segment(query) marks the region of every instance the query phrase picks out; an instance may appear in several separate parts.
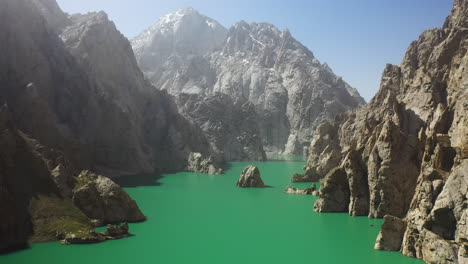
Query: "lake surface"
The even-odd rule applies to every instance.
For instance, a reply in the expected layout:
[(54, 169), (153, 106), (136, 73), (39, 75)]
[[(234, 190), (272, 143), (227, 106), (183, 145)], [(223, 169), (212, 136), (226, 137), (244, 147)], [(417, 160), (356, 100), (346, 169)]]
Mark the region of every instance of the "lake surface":
[[(225, 175), (211, 175), (191, 173), (181, 173), (159, 176), (149, 175), (119, 180), (126, 185), (129, 193), (138, 203), (148, 218), (147, 222), (130, 225), (130, 231), (137, 236), (124, 239), (91, 245), (77, 245), (63, 246), (56, 242), (35, 244), (28, 250), (0, 257), (0, 264), (45, 263), (49, 264), (102, 263), (118, 264), (123, 263), (145, 264), (150, 263), (177, 264), (182, 263), (224, 264), (235, 263), (349, 263), (386, 263), (425, 263), (419, 260), (405, 257), (396, 252), (385, 252), (372, 250), (382, 220), (363, 217), (351, 217), (344, 213), (336, 214), (320, 214), (312, 211), (313, 203), (317, 198), (312, 196), (287, 194), (283, 193), (285, 187), (289, 185), (301, 188), (309, 187), (310, 183), (290, 184), (290, 178), (293, 173), (302, 171), (305, 161), (242, 162), (230, 163)], [(235, 186), (237, 180), (242, 169), (249, 164), (258, 165), (264, 182), (272, 188), (252, 189), (242, 189)]]

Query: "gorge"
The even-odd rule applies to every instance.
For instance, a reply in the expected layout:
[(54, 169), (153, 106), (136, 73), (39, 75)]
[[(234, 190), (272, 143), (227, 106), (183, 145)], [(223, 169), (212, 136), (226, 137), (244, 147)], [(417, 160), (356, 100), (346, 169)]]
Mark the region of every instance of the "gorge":
[[(335, 263), (468, 263), (468, 73), (468, 0), (455, 0), (452, 11), (441, 28), (426, 30), (408, 49), (401, 64), (385, 66), (379, 91), (367, 105), (357, 91), (317, 58), (286, 29), (280, 30), (271, 24), (238, 22), (229, 28), (191, 8), (183, 8), (169, 14), (131, 40), (126, 38), (104, 12), (71, 15), (63, 12), (55, 0), (0, 0), (0, 243), (0, 263), (85, 263), (111, 262), (214, 263), (302, 262)], [(93, 245), (61, 245), (51, 240), (67, 244), (105, 243)]]

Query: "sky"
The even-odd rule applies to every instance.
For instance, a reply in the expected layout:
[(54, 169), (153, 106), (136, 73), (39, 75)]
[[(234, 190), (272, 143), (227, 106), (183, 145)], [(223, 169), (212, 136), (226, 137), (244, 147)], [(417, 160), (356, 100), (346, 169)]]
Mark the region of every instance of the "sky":
[(294, 37), (312, 51), (317, 59), (322, 63), (326, 62), (334, 71), (352, 86), (358, 89), (361, 94), (368, 102), (378, 90), (382, 71), (387, 63), (400, 64), (410, 43), (417, 38), (426, 29), (441, 27), (452, 6), (453, 0), (221, 0), (168, 0), (57, 0), (63, 11), (70, 13), (84, 13), (103, 10), (127, 38), (131, 39), (148, 27), (157, 22), (158, 18), (179, 8), (193, 7), (203, 14), (216, 20), (228, 28), (240, 20), (251, 22), (268, 22), (281, 29), (288, 28)]

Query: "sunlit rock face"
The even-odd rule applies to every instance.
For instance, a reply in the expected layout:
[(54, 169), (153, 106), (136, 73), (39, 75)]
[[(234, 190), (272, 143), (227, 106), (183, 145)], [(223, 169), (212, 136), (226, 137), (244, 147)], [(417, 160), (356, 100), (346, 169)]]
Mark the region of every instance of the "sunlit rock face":
[(265, 23), (255, 23), (249, 24), (243, 21), (236, 24), (228, 30), (217, 22), (200, 14), (192, 9), (181, 9), (164, 17), (131, 41), (139, 64), (146, 76), (157, 88), (165, 90), (174, 95), (182, 94), (197, 94), (206, 97), (219, 93), (225, 94), (236, 100), (240, 98), (252, 103), (258, 116), (258, 126), (264, 148), (267, 152), (290, 154), (302, 154), (306, 152), (314, 129), (323, 121), (332, 119), (336, 114), (356, 107), (365, 102), (357, 92), (339, 77), (325, 64), (321, 64), (308, 49), (293, 38), (288, 30), (281, 31), (272, 25)]
[[(468, 2), (461, 0), (456, 0), (452, 11), (442, 28), (427, 30), (408, 49), (403, 62), (398, 66), (388, 64), (384, 71), (380, 89), (375, 97), (364, 107), (338, 116), (334, 121), (323, 125), (314, 133), (305, 174), (324, 177), (320, 197), (315, 205), (315, 210), (323, 212), (340, 210), (355, 215), (366, 215), (373, 218), (381, 218), (388, 215), (376, 245), (377, 249), (399, 250), (406, 255), (422, 259), (429, 263), (467, 263), (466, 219), (468, 160), (468, 54)], [(343, 171), (346, 180), (338, 182), (335, 174), (328, 171)], [(331, 207), (344, 192), (348, 197), (340, 200), (341, 206)]]

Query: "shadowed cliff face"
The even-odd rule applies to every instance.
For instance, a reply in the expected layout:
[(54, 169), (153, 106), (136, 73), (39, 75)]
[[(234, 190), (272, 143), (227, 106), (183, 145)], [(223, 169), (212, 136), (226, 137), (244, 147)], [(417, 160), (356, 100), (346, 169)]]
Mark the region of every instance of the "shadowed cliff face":
[(190, 123), (179, 114), (172, 97), (153, 88), (144, 78), (138, 67), (129, 42), (117, 30), (104, 13), (68, 16), (61, 11), (54, 0), (6, 0), (0, 2), (0, 102), (6, 106), (0, 111), (0, 207), (2, 218), (0, 222), (0, 251), (25, 246), (28, 241), (47, 241), (61, 239), (68, 235), (74, 239), (86, 241), (101, 241), (106, 239), (95, 235), (91, 222), (91, 217), (102, 223), (145, 220), (134, 201), (117, 185), (107, 178), (89, 172), (80, 173), (84, 168), (111, 175), (134, 174), (160, 170), (181, 170), (185, 168), (188, 154), (193, 151), (210, 154), (209, 146), (201, 130)]
[(54, 1), (24, 0), (19, 1), (2, 1), (0, 44), (4, 55), (0, 64), (0, 83), (3, 88), (0, 96), (1, 102), (7, 102), (20, 129), (36, 138), (44, 145), (63, 150), (77, 166), (96, 170), (111, 175), (143, 173), (161, 169), (184, 169), (189, 151), (209, 153), (205, 138), (200, 131), (180, 116), (172, 99), (164, 92), (157, 91), (146, 81), (138, 67), (129, 42), (115, 27), (103, 12), (65, 17)]
[(403, 61), (399, 66), (387, 65), (383, 74), (380, 90), (367, 106), (341, 115), (332, 122), (324, 124), (317, 129), (312, 140), (306, 175), (324, 177), (324, 185), (314, 209), (321, 212), (338, 211), (347, 211), (352, 215), (364, 215), (380, 218), (387, 214), (403, 219), (387, 218), (389, 222), (382, 229), (376, 244), (377, 249), (401, 250), (406, 255), (420, 258), (429, 263), (463, 263), (467, 260), (466, 227), (468, 135), (468, 54), (468, 5), (466, 0), (456, 0), (452, 11), (442, 28), (428, 30), (410, 45)]
[(267, 152), (290, 154), (303, 154), (310, 143), (310, 136), (319, 123), (333, 118), (337, 114), (356, 107), (364, 102), (357, 92), (339, 77), (325, 64), (321, 64), (308, 49), (293, 38), (288, 30), (281, 31), (272, 25), (264, 23), (248, 23), (241, 21), (228, 30), (217, 22), (200, 14), (192, 9), (182, 9), (163, 17), (154, 25), (131, 41), (139, 64), (147, 77), (156, 87), (167, 91), (171, 94), (196, 94), (202, 97), (208, 97), (221, 93), (229, 96), (234, 100), (249, 100), (257, 113), (257, 123), (264, 147)]

